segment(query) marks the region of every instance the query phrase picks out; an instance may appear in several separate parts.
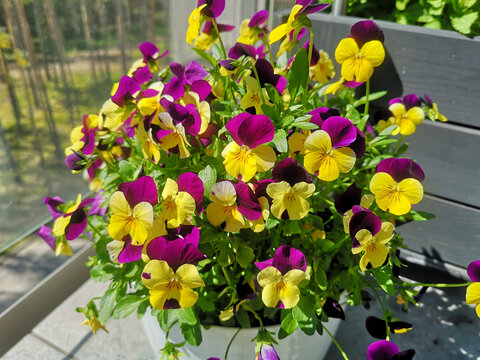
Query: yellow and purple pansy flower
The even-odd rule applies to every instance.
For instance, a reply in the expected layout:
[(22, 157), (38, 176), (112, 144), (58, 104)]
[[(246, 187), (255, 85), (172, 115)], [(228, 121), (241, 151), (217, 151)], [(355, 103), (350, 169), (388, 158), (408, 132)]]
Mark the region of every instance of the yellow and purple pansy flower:
[(241, 229), (249, 226), (249, 221), (257, 221), (262, 215), (262, 209), (258, 200), (254, 192), (248, 185), (241, 183), (235, 185), (228, 181), (220, 181), (213, 185), (210, 192), (210, 199), (212, 202), (207, 206), (206, 211), (207, 218), (213, 226), (221, 226), (226, 232), (237, 232)]
[(276, 159), (275, 151), (270, 147), (264, 144), (273, 140), (275, 132), (274, 126), (271, 120), (265, 115), (252, 115), (248, 113), (241, 113), (233, 118), (226, 124), (226, 128), (232, 137), (234, 141), (230, 142), (222, 151), (222, 155), (224, 159), (223, 163), (228, 174), (235, 178), (240, 178), (243, 182), (247, 182), (258, 172), (264, 172), (269, 170), (274, 166)]
[(168, 235), (156, 238), (150, 241), (146, 248), (147, 255), (150, 260), (146, 265), (142, 273), (142, 282), (149, 289), (150, 299), (150, 304), (156, 309), (161, 310), (165, 309), (186, 308), (193, 306), (198, 299), (198, 293), (192, 289), (205, 286), (205, 284), (201, 278), (196, 267), (199, 261), (203, 260), (205, 257), (198, 248), (199, 234), (198, 228), (184, 238), (180, 235)]
[(295, 30), (291, 30), (291, 32), (285, 38), (281, 43), (277, 52), (276, 56), (277, 58), (281, 56), (282, 54), (286, 53), (290, 53), (295, 46), (298, 46), (299, 42), (299, 41), (307, 32), (307, 28), (303, 27), (298, 32), (295, 39), (294, 40)]
[(269, 184), (266, 189), (267, 194), (272, 200), (272, 204), (270, 210), (275, 217), (282, 219), (298, 220), (303, 218), (309, 213), (310, 205), (307, 200), (315, 192), (315, 186), (311, 175), (306, 171), (304, 167), (295, 160), (291, 158), (288, 158), (278, 163), (272, 171), (272, 175), (275, 182)]
[(262, 29), (261, 25), (267, 21), (268, 17), (268, 10), (264, 9), (259, 11), (253, 15), (251, 19), (246, 19), (242, 21), (239, 31), (239, 36), (236, 42), (248, 45), (255, 45), (258, 40), (265, 34), (267, 30), (265, 25)]
[(120, 184), (117, 191), (111, 196), (109, 204), (112, 214), (109, 224), (108, 229), (109, 234), (116, 240), (122, 240), (125, 236), (130, 235), (133, 245), (137, 246), (143, 244), (147, 238), (149, 231), (153, 225), (153, 207), (158, 204), (158, 194), (156, 185), (153, 179), (149, 176), (143, 176), (133, 182), (128, 182)]
[(185, 87), (188, 86), (196, 88), (198, 85), (202, 85), (204, 84), (194, 84), (198, 81), (203, 81), (208, 74), (208, 72), (204, 69), (202, 65), (197, 62), (192, 60), (186, 68), (181, 64), (174, 62), (170, 63), (170, 68), (174, 76), (169, 82), (165, 84), (164, 94), (169, 95), (173, 97), (174, 101), (178, 100), (185, 95)]
[(392, 125), (397, 125), (398, 127), (391, 133), (395, 135), (399, 134), (404, 135), (412, 135), (416, 130), (416, 126), (423, 122), (425, 114), (421, 107), (421, 100), (416, 94), (410, 94), (400, 98), (395, 98), (390, 100), (388, 109), (392, 115), (385, 121), (380, 120), (378, 124), (379, 130), (380, 131)]
[(187, 30), (186, 37), (186, 43), (192, 44), (199, 34), (200, 28), (203, 22), (209, 19), (213, 19), (214, 20), (222, 14), (225, 8), (225, 0), (197, 0), (197, 6), (191, 13), (188, 20), (189, 25)]
[(373, 68), (379, 66), (383, 63), (385, 56), (385, 50), (383, 46), (384, 37), (383, 32), (377, 24), (371, 20), (365, 20), (356, 23), (351, 28), (350, 36), (341, 40), (336, 49), (335, 54), (336, 61), (341, 64), (341, 75), (346, 81), (365, 82), (370, 79), (373, 73)]
[(417, 163), (410, 159), (404, 158), (390, 158), (382, 160), (378, 165), (376, 172), (370, 181), (370, 191), (375, 195), (375, 199), (377, 204), (381, 210), (390, 212), (395, 215), (402, 215), (407, 213), (411, 210), (411, 206), (420, 202), (423, 198), (423, 187), (421, 183), (425, 177), (423, 170)]
[(466, 304), (476, 304), (476, 314), (480, 319), (480, 260), (477, 260), (470, 263), (467, 269), (468, 276), (474, 282), (468, 286), (466, 292)]
[[(329, 56), (325, 51), (321, 50), (320, 51), (315, 48), (315, 44), (312, 47), (312, 54), (310, 63), (309, 74), (311, 79), (322, 84), (326, 84), (335, 76), (335, 72), (333, 63)], [(308, 52), (310, 41), (309, 39), (303, 46)]]
[(350, 120), (344, 118), (339, 116), (333, 116), (324, 121), (320, 130), (316, 130), (307, 137), (304, 144), (305, 150), (304, 166), (309, 172), (318, 176), (320, 180), (328, 181), (332, 181), (338, 178), (341, 173), (348, 173), (353, 167), (357, 158), (354, 150), (351, 146), (357, 138), (359, 132)]
[(411, 349), (405, 350), (400, 352), (398, 346), (392, 342), (385, 340), (381, 340), (370, 344), (367, 350), (367, 360), (410, 360), (414, 357), (415, 353), (415, 349)]
[(349, 230), (352, 241), (352, 253), (357, 254), (364, 252), (359, 264), (361, 271), (365, 271), (371, 267), (376, 268), (383, 265), (389, 253), (389, 249), (385, 244), (389, 242), (394, 236), (394, 227), (392, 223), (388, 222), (382, 222), (380, 218), (372, 212), (359, 206), (354, 206), (352, 210), (353, 214), (349, 223)]
[[(214, 28), (212, 21), (207, 21), (204, 26), (203, 30), (195, 40), (194, 42), (194, 46), (199, 49), (203, 51), (208, 51), (218, 40), (218, 34)], [(221, 33), (224, 32), (229, 32), (233, 30), (236, 26), (224, 24), (217, 24), (218, 31)]]
[(362, 190), (353, 183), (342, 193), (335, 196), (334, 201), (335, 208), (343, 217), (344, 232), (349, 235), (349, 223), (351, 218), (353, 214), (353, 207), (357, 205), (365, 209), (369, 209), (374, 200), (374, 196), (372, 194), (368, 194), (362, 195)]
[(421, 98), (422, 103), (426, 105), (425, 109), (424, 109), (428, 117), (433, 121), (438, 120), (444, 122), (448, 121), (448, 118), (441, 114), (438, 109), (438, 105), (435, 103), (433, 101), (427, 93), (425, 93), (423, 98)]
[(267, 307), (282, 308), (288, 309), (296, 306), (300, 297), (300, 291), (298, 284), (305, 279), (307, 263), (304, 254), (299, 250), (287, 245), (282, 245), (277, 249), (273, 258), (260, 262), (255, 262), (255, 265), (261, 270), (257, 276), (257, 280), (262, 289), (262, 300)]

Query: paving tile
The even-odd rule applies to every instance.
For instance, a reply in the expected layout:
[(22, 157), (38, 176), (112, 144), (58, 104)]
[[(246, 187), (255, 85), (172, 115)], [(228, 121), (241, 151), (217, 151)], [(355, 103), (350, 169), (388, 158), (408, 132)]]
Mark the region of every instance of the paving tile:
[(92, 297), (103, 295), (106, 288), (106, 284), (99, 284), (89, 280), (40, 323), (32, 332), (44, 338), (79, 359), (91, 360), (96, 359), (155, 359), (155, 355), (151, 349), (140, 321), (133, 315), (125, 319), (109, 321), (106, 327), (110, 333), (100, 330), (94, 335), (88, 326), (80, 326), (84, 319), (83, 315), (76, 312), (75, 307), (84, 307)]
[(61, 360), (68, 359), (65, 354), (48, 345), (36, 337), (28, 334), (18, 343), (5, 354), (1, 359), (4, 360)]
[[(480, 360), (480, 319), (476, 316), (474, 308), (465, 304), (465, 288), (434, 289), (430, 288), (424, 296), (418, 306), (409, 308), (408, 312), (403, 312), (400, 305), (396, 304), (394, 299), (389, 303), (394, 316), (402, 320), (413, 324), (413, 329), (404, 334), (392, 334), (390, 340), (397, 344), (400, 350), (412, 348), (416, 350), (415, 359), (434, 359), (438, 360), (467, 359)], [(365, 310), (362, 306), (345, 309), (346, 321), (342, 323), (337, 333), (336, 338), (340, 345), (351, 359), (364, 359), (368, 345), (377, 340), (368, 334), (365, 327), (365, 320), (367, 316), (383, 317), (378, 301), (373, 301), (370, 310)], [(341, 355), (333, 343), (325, 359), (332, 360), (342, 360)]]

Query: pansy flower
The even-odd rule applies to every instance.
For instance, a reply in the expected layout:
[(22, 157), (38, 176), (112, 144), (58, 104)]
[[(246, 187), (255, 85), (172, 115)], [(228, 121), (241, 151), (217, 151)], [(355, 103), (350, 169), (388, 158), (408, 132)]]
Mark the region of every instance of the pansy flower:
[[(214, 27), (211, 21), (206, 22), (202, 31), (199, 36), (195, 39), (194, 46), (199, 49), (203, 51), (208, 51), (218, 40), (219, 36)], [(229, 32), (233, 30), (236, 26), (224, 24), (217, 24), (218, 30), (220, 33), (225, 32)]]
[(115, 240), (122, 240), (125, 236), (130, 235), (133, 245), (140, 245), (144, 243), (153, 224), (153, 208), (158, 202), (158, 196), (156, 184), (152, 178), (148, 176), (143, 176), (133, 182), (128, 182), (120, 184), (117, 191), (111, 196), (109, 204), (112, 214), (108, 228), (109, 233)]
[(373, 68), (379, 66), (383, 63), (385, 56), (385, 50), (383, 46), (384, 37), (383, 32), (377, 24), (371, 20), (359, 21), (351, 27), (350, 37), (342, 39), (336, 48), (335, 55), (337, 62), (341, 64), (341, 75), (346, 81), (365, 82), (370, 79), (373, 73)]
[(255, 265), (261, 270), (257, 276), (257, 280), (262, 289), (262, 300), (267, 307), (287, 308), (292, 308), (296, 306), (300, 297), (300, 290), (297, 285), (306, 277), (305, 273), (307, 264), (304, 254), (300, 251), (288, 245), (282, 245), (277, 249), (273, 258), (262, 262), (256, 262)]
[[(286, 53), (290, 53), (295, 46), (298, 46), (300, 40), (307, 32), (307, 28), (304, 27), (299, 30), (295, 36), (295, 30), (292, 30), (285, 38), (281, 43), (277, 52), (276, 56), (277, 58), (281, 56), (282, 54)], [(293, 37), (296, 36), (296, 38)]]
[(412, 160), (404, 158), (389, 158), (383, 160), (378, 164), (376, 172), (370, 181), (370, 190), (375, 196), (376, 202), (380, 209), (387, 211), (395, 215), (403, 215), (410, 211), (412, 204), (416, 204), (423, 199), (423, 187), (421, 183), (424, 179), (425, 175), (422, 169), (417, 163)]
[(187, 30), (186, 37), (186, 43), (192, 44), (195, 39), (198, 35), (201, 26), (203, 22), (209, 18), (214, 20), (220, 16), (223, 12), (225, 8), (225, 0), (198, 0), (197, 6), (191, 13), (188, 20), (189, 25)]
[(116, 104), (117, 106), (122, 107), (124, 106), (125, 102), (134, 100), (140, 92), (141, 88), (140, 84), (130, 77), (128, 76), (122, 76), (118, 84), (117, 90), (111, 98), (112, 102)]
[(385, 340), (381, 340), (370, 344), (367, 350), (367, 360), (410, 360), (414, 357), (415, 353), (415, 349), (410, 349), (400, 352), (398, 346), (392, 342)]
[(258, 220), (262, 215), (262, 209), (252, 189), (247, 185), (242, 183), (234, 185), (229, 181), (220, 181), (212, 186), (209, 197), (212, 202), (207, 206), (206, 211), (207, 218), (213, 226), (221, 226), (226, 232), (237, 232), (248, 226), (248, 220), (253, 221)]
[[(321, 50), (320, 51), (315, 48), (315, 45), (313, 45), (312, 50), (312, 55), (310, 63), (309, 74), (311, 79), (322, 84), (326, 84), (335, 76), (335, 72), (333, 63), (329, 56), (325, 51)], [(307, 50), (307, 54), (310, 44), (310, 39), (302, 46)]]
[(227, 145), (222, 152), (225, 168), (228, 174), (235, 178), (241, 178), (243, 182), (247, 182), (258, 172), (265, 172), (272, 168), (275, 163), (276, 157), (274, 150), (270, 147), (264, 144), (270, 142), (274, 137), (275, 129), (271, 120), (266, 115), (252, 115), (248, 113), (241, 113), (232, 119), (227, 123), (226, 128), (234, 140)]
[[(305, 16), (326, 9), (330, 4), (312, 4), (313, 0), (296, 0), (295, 4), (292, 9), (286, 23), (280, 25), (271, 31), (269, 35), (269, 40), (271, 44), (279, 40), (285, 36), (288, 36), (292, 30), (297, 34), (304, 26), (309, 24), (308, 18)], [(295, 34), (293, 38), (296, 38)]]
[(203, 183), (197, 175), (191, 172), (187, 172), (180, 175), (177, 183), (169, 177), (166, 181), (165, 186), (162, 192), (162, 196), (163, 200), (162, 205), (162, 212), (161, 216), (166, 222), (168, 228), (176, 228), (185, 223), (190, 223), (194, 212), (197, 209), (201, 210), (204, 191)]
[(477, 260), (470, 263), (467, 269), (467, 273), (470, 278), (474, 283), (470, 284), (467, 288), (466, 293), (466, 300), (467, 304), (476, 304), (476, 314), (480, 319), (480, 260)]
[(378, 124), (379, 130), (380, 131), (392, 125), (397, 125), (398, 127), (391, 133), (395, 135), (399, 134), (404, 135), (410, 135), (414, 133), (417, 125), (423, 122), (425, 115), (424, 111), (420, 106), (421, 100), (416, 94), (410, 94), (400, 98), (395, 98), (390, 100), (388, 109), (392, 115), (385, 123), (381, 119)]
[(85, 229), (87, 225), (87, 215), (85, 211), (85, 206), (91, 204), (94, 200), (93, 198), (89, 198), (82, 201), (82, 197), (80, 193), (77, 197), (76, 201), (73, 205), (66, 209), (65, 213), (55, 219), (53, 226), (52, 233), (54, 236), (59, 237), (65, 235), (66, 240), (73, 240), (77, 238), (82, 234)]
[(94, 114), (89, 115), (85, 114), (82, 119), (83, 125), (76, 127), (71, 131), (70, 135), (71, 145), (65, 149), (65, 154), (67, 157), (72, 154), (81, 152), (81, 154), (86, 155), (92, 154), (95, 148), (95, 133), (98, 128), (99, 120), (98, 115)]
[(389, 252), (389, 248), (385, 244), (389, 242), (393, 237), (394, 233), (394, 227), (392, 223), (388, 222), (382, 222), (380, 218), (372, 212), (355, 205), (353, 209), (353, 214), (350, 221), (349, 226), (350, 235), (353, 241), (352, 246), (352, 253), (357, 254), (364, 252), (359, 264), (361, 271), (365, 271), (371, 267), (376, 268), (381, 266), (387, 258)]
[(277, 353), (272, 344), (270, 344), (263, 342), (261, 345), (260, 349), (257, 356), (257, 360), (280, 360), (280, 358)]
[(345, 314), (342, 307), (341, 306), (337, 301), (330, 297), (328, 297), (323, 301), (322, 306), (322, 311), (330, 318), (336, 318), (340, 319), (345, 320)]
[(341, 194), (336, 195), (334, 201), (335, 208), (343, 217), (344, 232), (349, 235), (349, 223), (351, 218), (353, 214), (353, 208), (356, 204), (365, 209), (369, 209), (374, 200), (374, 196), (370, 194), (362, 195), (362, 190), (353, 183)]
[(240, 26), (239, 32), (239, 36), (236, 42), (248, 45), (255, 45), (259, 39), (261, 35), (263, 35), (267, 28), (262, 28), (261, 25), (265, 24), (268, 18), (268, 10), (264, 9), (254, 14), (251, 19), (247, 19), (243, 20)]
[(187, 308), (193, 306), (198, 299), (198, 293), (193, 290), (194, 288), (206, 286), (200, 276), (196, 267), (199, 261), (205, 258), (198, 248), (199, 232), (195, 231), (192, 236), (183, 238), (178, 235), (168, 235), (164, 237), (158, 237), (152, 240), (147, 246), (147, 254), (150, 260), (145, 267), (142, 273), (142, 282), (149, 289), (150, 299), (150, 303), (154, 308), (159, 310), (175, 308)]
[(342, 76), (337, 82), (335, 82), (328, 86), (324, 93), (324, 95), (328, 95), (330, 94), (335, 95), (340, 89), (347, 88), (355, 88), (363, 84), (363, 82), (350, 81), (346, 81)]
[(305, 151), (304, 166), (309, 172), (317, 175), (321, 180), (328, 181), (332, 181), (338, 178), (340, 173), (348, 173), (353, 167), (356, 160), (356, 156), (355, 152), (349, 145), (353, 143), (357, 137), (357, 129), (350, 120), (338, 116), (334, 116), (327, 119), (322, 125), (321, 129), (314, 132), (308, 136), (304, 143)]
[[(371, 336), (380, 339), (386, 339), (388, 334), (387, 333), (386, 323), (384, 319), (372, 316), (368, 316), (365, 323), (368, 332)], [(388, 331), (395, 334), (403, 334), (412, 329), (412, 324), (403, 321), (397, 320), (393, 320), (391, 321), (387, 321), (388, 325)]]
[(155, 61), (166, 56), (169, 52), (168, 50), (161, 54), (157, 46), (150, 42), (144, 42), (139, 45), (139, 49), (143, 56), (143, 61), (145, 64), (149, 64), (150, 62)]
[(61, 254), (63, 255), (72, 256), (73, 254), (72, 250), (68, 242), (57, 239), (52, 233), (52, 229), (44, 225), (43, 224), (36, 234), (46, 242), (50, 246), (57, 256)]
[(202, 65), (197, 62), (192, 60), (186, 68), (182, 65), (174, 62), (170, 64), (170, 68), (174, 76), (169, 82), (165, 84), (164, 94), (173, 96), (174, 101), (176, 101), (185, 95), (185, 86), (189, 85), (194, 86), (195, 81), (203, 81), (208, 74), (208, 72), (204, 69)]
[[(237, 42), (234, 46), (231, 47), (228, 53), (228, 57), (232, 59), (238, 59), (242, 56), (250, 57), (256, 60), (264, 58), (264, 46), (262, 45), (256, 48), (253, 46)], [(230, 60), (226, 60), (227, 62), (221, 60), (220, 64), (230, 71), (235, 70), (226, 66)]]
[(448, 118), (441, 114), (438, 109), (438, 105), (435, 103), (433, 101), (427, 93), (425, 93), (423, 98), (421, 98), (421, 102), (425, 104), (426, 105), (424, 109), (428, 117), (433, 121), (438, 120), (444, 122), (448, 121)]
[(276, 165), (272, 173), (275, 182), (268, 185), (266, 191), (272, 201), (271, 211), (274, 216), (280, 219), (284, 219), (297, 220), (301, 219), (307, 215), (310, 208), (310, 205), (307, 200), (315, 191), (315, 186), (312, 182), (312, 177), (297, 161), (291, 158), (287, 158)]

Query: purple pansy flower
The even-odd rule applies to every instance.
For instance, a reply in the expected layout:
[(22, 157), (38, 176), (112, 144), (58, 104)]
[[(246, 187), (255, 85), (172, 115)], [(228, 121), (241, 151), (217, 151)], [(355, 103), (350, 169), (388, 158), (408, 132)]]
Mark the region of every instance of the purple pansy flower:
[(128, 76), (122, 76), (119, 83), (117, 90), (111, 99), (117, 106), (122, 107), (124, 106), (125, 102), (131, 100), (135, 99), (141, 90), (140, 84), (130, 77)]
[(260, 351), (258, 355), (258, 360), (280, 360), (280, 359), (277, 353), (272, 345), (270, 344), (263, 343), (261, 346)]
[(360, 21), (351, 26), (350, 35), (357, 43), (360, 49), (367, 41), (377, 40), (383, 43), (384, 41), (384, 35), (382, 30), (374, 21), (370, 20), (363, 20), (365, 21)]
[(259, 59), (255, 64), (256, 71), (257, 71), (260, 82), (261, 87), (264, 87), (267, 82), (275, 87), (279, 94), (283, 94), (287, 84), (287, 79), (281, 75), (275, 74), (272, 65), (265, 59)]
[(252, 115), (248, 113), (241, 113), (230, 120), (225, 126), (235, 142), (241, 146), (247, 146), (252, 149), (260, 145), (272, 141), (275, 133), (275, 129), (271, 120), (266, 115)]
[(216, 19), (218, 17), (222, 14), (225, 8), (225, 0), (198, 0), (197, 4), (197, 8), (205, 4), (207, 5), (201, 10), (201, 14), (202, 14), (208, 17)]
[(306, 259), (304, 255), (301, 251), (294, 248), (289, 245), (282, 245), (277, 249), (273, 258), (266, 260), (262, 262), (255, 262), (255, 264), (260, 271), (270, 266), (274, 267), (280, 271), (283, 276), (289, 271), (293, 269), (298, 269), (305, 272), (307, 267)]
[(314, 0), (296, 0), (295, 5), (300, 5), (303, 7), (299, 10), (298, 14), (303, 14), (307, 15), (315, 13), (325, 9), (326, 8), (330, 6), (330, 4), (313, 4), (312, 6), (312, 2), (314, 2)]
[[(386, 327), (385, 320), (374, 316), (370, 316), (366, 318), (365, 326), (368, 332), (371, 336), (380, 339), (387, 339), (387, 331)], [(388, 321), (389, 331), (393, 333), (403, 333), (412, 329), (412, 324), (406, 322), (400, 321)]]
[[(253, 46), (245, 44), (239, 43), (238, 42), (229, 50), (228, 55), (228, 57), (232, 59), (237, 59), (241, 57), (242, 56), (246, 56), (251, 57), (255, 59), (262, 59), (264, 56), (264, 50), (263, 45), (257, 48)], [(227, 65), (230, 63), (222, 63), (222, 66), (224, 66), (228, 69), (225, 65)]]
[(196, 81), (203, 80), (209, 73), (204, 69), (202, 65), (197, 62), (192, 60), (186, 68), (182, 65), (178, 63), (171, 63), (170, 68), (172, 72), (175, 76), (171, 80), (170, 82), (165, 85), (164, 94), (171, 95), (175, 101), (179, 99), (184, 96), (185, 92), (185, 87), (187, 84), (192, 86)]
[(472, 262), (468, 265), (467, 272), (468, 275), (473, 282), (480, 282), (480, 260), (477, 260)]
[(65, 163), (68, 168), (74, 171), (80, 171), (84, 169), (85, 168), (85, 164), (79, 164), (79, 162), (87, 160), (86, 159), (86, 157), (82, 154), (72, 149), (72, 153), (65, 158)]
[(422, 99), (415, 94), (408, 94), (401, 98), (394, 98), (389, 101), (389, 106), (390, 106), (395, 103), (400, 103), (405, 105), (406, 110), (408, 110), (414, 107), (418, 107), (421, 106)]
[(369, 345), (367, 352), (367, 360), (410, 360), (414, 357), (415, 353), (415, 349), (410, 349), (400, 352), (398, 346), (392, 342), (385, 340), (380, 340)]
[(275, 168), (272, 171), (272, 175), (275, 182), (287, 181), (292, 188), (296, 184), (300, 182), (312, 183), (313, 179), (310, 173), (299, 163), (295, 159), (291, 158), (287, 158), (282, 161), (276, 164)]
[(139, 49), (140, 50), (144, 57), (143, 61), (146, 63), (157, 60), (166, 56), (169, 52), (168, 50), (164, 52), (161, 56), (159, 50), (153, 43), (149, 42), (142, 42), (144, 43), (140, 44)]
[(122, 183), (117, 187), (119, 191), (123, 192), (125, 198), (129, 204), (132, 209), (141, 202), (147, 202), (154, 206), (158, 204), (158, 195), (157, 188), (155, 182), (152, 177), (148, 176), (143, 176), (132, 182), (128, 182)]
[(266, 22), (268, 18), (269, 12), (268, 14), (268, 10), (264, 9), (257, 12), (253, 15), (248, 24), (248, 26), (249, 28), (258, 27)]
[(150, 70), (148, 65), (146, 65), (142, 67), (138, 67), (132, 74), (132, 79), (136, 81), (139, 84), (143, 84), (148, 82), (154, 78), (154, 75)]
[(383, 160), (378, 164), (376, 172), (383, 172), (387, 173), (398, 183), (403, 180), (409, 178), (413, 178), (421, 182), (425, 179), (425, 175), (421, 167), (414, 161), (410, 159), (404, 158), (388, 158)]

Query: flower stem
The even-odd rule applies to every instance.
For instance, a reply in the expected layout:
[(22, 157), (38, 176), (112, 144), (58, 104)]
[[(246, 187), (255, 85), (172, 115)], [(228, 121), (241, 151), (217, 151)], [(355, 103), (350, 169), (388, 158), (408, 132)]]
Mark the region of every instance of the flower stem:
[(310, 78), (310, 69), (311, 61), (313, 50), (313, 40), (314, 36), (313, 35), (313, 31), (311, 27), (310, 28), (310, 39), (308, 51), (308, 63), (307, 68), (308, 74), (306, 88), (304, 89), (303, 98), (303, 104), (305, 105), (308, 99), (308, 86)]
[(267, 104), (266, 103), (262, 89), (262, 88), (259, 77), (257, 70), (255, 66), (254, 64), (252, 68), (253, 70), (258, 84), (260, 96), (263, 104)]
[(263, 322), (260, 316), (248, 305), (244, 303), (244, 304), (241, 305), (243, 306), (254, 315), (255, 318), (259, 321), (260, 325), (260, 329), (263, 329), (264, 327)]
[(367, 80), (366, 85), (366, 101), (364, 111), (364, 115), (367, 115), (369, 112), (369, 100), (370, 86), (370, 82), (371, 81)]
[(370, 286), (370, 287), (373, 291), (381, 307), (383, 314), (384, 312), (384, 317), (386, 328), (386, 339), (388, 342), (389, 338), (389, 330), (388, 319), (388, 315), (385, 309), (383, 302), (380, 298), (380, 297), (374, 287)]
[(397, 152), (403, 141), (405, 137), (405, 135), (402, 135), (394, 149), (392, 153), (393, 153), (395, 156)]
[(468, 286), (472, 284), (471, 280), (470, 282), (460, 283), (446, 284), (448, 283), (413, 283), (403, 282), (402, 285), (403, 286), (411, 287), (424, 286), (440, 288), (444, 288), (463, 287)]
[(229, 342), (225, 353), (224, 359), (227, 360), (228, 353), (231, 346), (234, 340), (238, 334), (242, 329), (241, 326), (235, 333)]
[(322, 324), (322, 326), (325, 331), (330, 337), (335, 344), (338, 349), (342, 355), (345, 360), (348, 360), (348, 357), (339, 344), (336, 340), (335, 338), (326, 327)]
[(216, 19), (212, 19), (212, 23), (215, 29), (218, 36), (218, 37), (222, 51), (223, 59), (226, 59), (227, 57), (226, 52), (223, 41), (220, 34), (217, 24), (215, 20)]
[(264, 31), (264, 43), (267, 47), (269, 53), (270, 61), (273, 67), (274, 67), (274, 60), (273, 55), (270, 44), (268, 40), (268, 36), (267, 31)]

